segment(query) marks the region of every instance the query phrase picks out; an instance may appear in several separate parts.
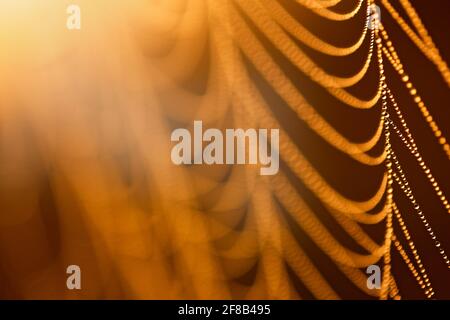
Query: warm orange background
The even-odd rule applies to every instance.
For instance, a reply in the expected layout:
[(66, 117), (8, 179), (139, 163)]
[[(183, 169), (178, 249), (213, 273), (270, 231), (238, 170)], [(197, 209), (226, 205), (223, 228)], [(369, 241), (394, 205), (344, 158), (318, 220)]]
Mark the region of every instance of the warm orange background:
[[(78, 0), (82, 10), (82, 30), (67, 31), (65, 9), (71, 0), (0, 0), (0, 298), (36, 299), (59, 298), (107, 299), (260, 298), (315, 298), (305, 285), (264, 242), (276, 228), (285, 228), (297, 241), (338, 295), (343, 298), (370, 298), (350, 283), (329, 258), (286, 216), (274, 224), (265, 216), (266, 182), (254, 173), (255, 167), (176, 167), (170, 161), (170, 133), (173, 128), (188, 127), (200, 116), (212, 127), (252, 127), (258, 115), (242, 117), (237, 106), (231, 107), (220, 93), (229, 89), (227, 80), (220, 75), (208, 82), (215, 67), (214, 53), (221, 52), (208, 37), (217, 20), (204, 3), (197, 16), (180, 19), (186, 9), (182, 0), (160, 1)], [(247, 62), (248, 71), (284, 127), (307, 157), (329, 182), (344, 194), (355, 199), (367, 198), (378, 185), (383, 167), (367, 168), (340, 154), (308, 129), (271, 90)], [(381, 17), (413, 81), (446, 135), (450, 135), (449, 89), (434, 67), (410, 42), (387, 13), (383, 12)], [(379, 107), (369, 111), (354, 110), (333, 100), (325, 91), (289, 64), (276, 49), (266, 43), (269, 51), (288, 73), (304, 96), (342, 133), (357, 140), (365, 140), (376, 126)], [(446, 194), (450, 194), (450, 173), (448, 161), (393, 70), (387, 65), (387, 80), (403, 109), (417, 142)], [(393, 140), (417, 197), (445, 248), (450, 248), (450, 221), (414, 160), (397, 140)], [(438, 298), (450, 298), (448, 272), (422, 226), (404, 199), (398, 200), (429, 274)], [(336, 28), (334, 24), (316, 16), (290, 0), (280, 0), (294, 16), (324, 39), (345, 45), (360, 35), (363, 13)], [(416, 7), (446, 61), (450, 61), (450, 45), (448, 39), (448, 15), (450, 4), (447, 0), (415, 1)], [(343, 58), (327, 57), (298, 44), (319, 64), (331, 72), (346, 75), (352, 74), (366, 53), (367, 43), (358, 54)], [(327, 213), (315, 196), (299, 182), (296, 187), (315, 213), (340, 242), (355, 250), (360, 250)], [(393, 252), (393, 271), (403, 298), (424, 298), (398, 254)], [(66, 290), (66, 266), (78, 264), (82, 271), (82, 291)], [(375, 86), (377, 71), (372, 67), (367, 77), (350, 91), (369, 96)], [(383, 240), (384, 224), (365, 228), (379, 243)], [(207, 86), (216, 90), (217, 97), (201, 98)], [(344, 0), (338, 9), (352, 8), (355, 1)]]

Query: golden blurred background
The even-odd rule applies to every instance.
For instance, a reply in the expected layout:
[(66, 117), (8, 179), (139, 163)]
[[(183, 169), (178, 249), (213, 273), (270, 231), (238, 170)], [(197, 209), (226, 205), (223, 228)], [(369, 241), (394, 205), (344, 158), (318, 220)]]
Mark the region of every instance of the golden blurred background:
[[(448, 1), (412, 2), (436, 44), (427, 38), (408, 6), (409, 1), (390, 1), (419, 39), (404, 33), (388, 2), (375, 0), (381, 11), (382, 30), (387, 30), (389, 40), (379, 31), (367, 27), (372, 1), (359, 0), (0, 0), (0, 299), (301, 299), (450, 298), (449, 269), (441, 250), (450, 247), (449, 216), (445, 195), (450, 193), (449, 152), (441, 138), (449, 131), (448, 71), (444, 62), (448, 56)], [(193, 120), (202, 120), (206, 128), (280, 128), (281, 172), (274, 177), (260, 176), (258, 165), (214, 165), (176, 166), (170, 161), (170, 134), (174, 128), (192, 128)], [(395, 115), (394, 103), (383, 106), (392, 91), (423, 157), (433, 172), (433, 181), (411, 153), (384, 116), (387, 111)], [(416, 198), (440, 242), (438, 247), (408, 199), (389, 171), (393, 151), (402, 164)], [(375, 263), (384, 269), (382, 289), (367, 289), (365, 267)], [(66, 29), (66, 7), (75, 3), (81, 8), (81, 30)], [(80, 265), (82, 290), (67, 290), (68, 265)], [(403, 66), (433, 118), (434, 127), (404, 79)], [(409, 255), (409, 264), (399, 249), (398, 242)], [(411, 239), (405, 235), (407, 225)]]

